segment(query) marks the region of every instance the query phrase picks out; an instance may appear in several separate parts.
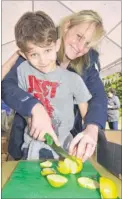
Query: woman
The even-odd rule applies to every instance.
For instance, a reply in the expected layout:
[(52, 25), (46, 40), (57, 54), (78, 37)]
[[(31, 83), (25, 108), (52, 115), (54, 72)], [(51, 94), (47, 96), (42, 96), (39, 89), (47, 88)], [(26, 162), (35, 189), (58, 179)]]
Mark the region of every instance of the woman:
[[(59, 32), (62, 42), (60, 50), (58, 55), (58, 59), (60, 66), (72, 71), (79, 73), (82, 77), (91, 93), (93, 97), (89, 102), (89, 109), (84, 122), (84, 127), (81, 126), (82, 120), (76, 106), (75, 111), (76, 117), (74, 127), (72, 132), (75, 136), (69, 148), (69, 153), (81, 158), (85, 161), (87, 159), (92, 155), (95, 149), (97, 143), (98, 137), (98, 130), (104, 128), (107, 116), (107, 101), (103, 85), (99, 77), (99, 74), (95, 67), (95, 64), (98, 64), (98, 54), (94, 49), (104, 34), (104, 31), (102, 21), (98, 14), (96, 12), (89, 10), (85, 10), (67, 17), (60, 25)], [(20, 89), (17, 84), (17, 78), (16, 71), (18, 66), (24, 59), (20, 57), (11, 71), (4, 80), (2, 84), (2, 95), (3, 99), (8, 105), (19, 113), (15, 116), (16, 124), (18, 120), (18, 126), (13, 126), (9, 146), (9, 153), (16, 159), (22, 158), (21, 157), (20, 147), (23, 141), (23, 130), (25, 126), (25, 122), (21, 116), (32, 116), (31, 134), (36, 140), (42, 138), (45, 132), (52, 132), (52, 137), (57, 144), (59, 144), (57, 139), (52, 131), (51, 126), (50, 120), (44, 108), (38, 100), (34, 98), (27, 93)], [(44, 120), (40, 120), (41, 117)], [(23, 104), (21, 102), (22, 100)]]
[(7, 74), (11, 69), (12, 67), (16, 62), (19, 56), (19, 51), (15, 52), (8, 60), (8, 61), (5, 62), (2, 66), (2, 71), (1, 80), (3, 80)]

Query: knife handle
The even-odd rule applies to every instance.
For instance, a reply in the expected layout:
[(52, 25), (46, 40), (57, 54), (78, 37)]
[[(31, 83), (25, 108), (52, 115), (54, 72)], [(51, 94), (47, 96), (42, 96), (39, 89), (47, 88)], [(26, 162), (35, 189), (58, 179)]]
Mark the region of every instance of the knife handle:
[(53, 144), (53, 140), (51, 136), (47, 133), (46, 133), (44, 137), (46, 141), (45, 140), (46, 144), (47, 144), (51, 146)]

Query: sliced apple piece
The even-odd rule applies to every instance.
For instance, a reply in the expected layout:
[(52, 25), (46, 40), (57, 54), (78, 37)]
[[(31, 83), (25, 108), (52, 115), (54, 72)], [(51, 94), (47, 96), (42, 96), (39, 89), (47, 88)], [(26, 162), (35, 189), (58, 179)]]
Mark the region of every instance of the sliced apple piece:
[(83, 164), (82, 160), (74, 156), (72, 156), (72, 158), (77, 164), (77, 172), (75, 173), (79, 173), (83, 168)]
[(50, 174), (52, 175), (48, 175), (47, 178), (48, 181), (51, 186), (56, 187), (61, 187), (65, 185), (68, 181), (69, 180), (65, 177), (57, 174)]
[(97, 181), (90, 179), (92, 178), (85, 177), (81, 177), (77, 179), (78, 182), (80, 186), (86, 188), (91, 189), (95, 189), (99, 188), (99, 183)]
[(47, 161), (40, 163), (40, 167), (43, 168), (47, 168), (52, 167), (52, 162), (51, 162), (47, 160)]
[(43, 168), (41, 172), (42, 176), (45, 176), (51, 174), (56, 174), (56, 171), (52, 168)]
[(63, 162), (65, 161), (59, 161), (58, 163), (57, 170), (62, 174), (69, 174), (71, 171), (69, 167), (67, 167), (67, 165)]
[(66, 167), (70, 168), (72, 174), (74, 174), (78, 173), (82, 170), (83, 166), (82, 161), (80, 159), (73, 157), (71, 157), (75, 160), (73, 160), (69, 158), (65, 158), (64, 162), (66, 165)]

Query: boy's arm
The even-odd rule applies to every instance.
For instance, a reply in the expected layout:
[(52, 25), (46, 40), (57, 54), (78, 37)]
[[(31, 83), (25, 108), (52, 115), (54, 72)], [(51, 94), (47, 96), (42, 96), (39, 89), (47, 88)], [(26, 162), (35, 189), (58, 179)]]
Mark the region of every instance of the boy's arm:
[[(92, 96), (88, 89), (83, 80), (79, 75), (74, 73), (71, 79), (72, 79), (71, 89), (73, 90), (73, 95), (75, 99), (76, 104), (80, 105), (81, 114), (82, 114), (84, 118), (85, 115), (87, 110), (86, 110), (88, 106), (86, 105), (88, 101), (92, 98)], [(85, 104), (85, 108), (84, 106)]]
[(17, 60), (19, 56), (18, 51), (17, 51), (5, 62), (2, 66), (2, 75), (1, 80), (5, 79), (4, 78), (14, 65)]
[(75, 84), (73, 88), (74, 88), (74, 95), (76, 103), (76, 105), (77, 103), (80, 111), (81, 117), (82, 115), (83, 122), (84, 122), (86, 114), (88, 110), (88, 102), (91, 98), (92, 97), (84, 82), (82, 78), (76, 74)]
[(88, 109), (88, 104), (89, 103), (86, 102), (82, 103), (78, 104), (78, 105), (80, 112), (80, 113), (81, 114), (83, 121), (87, 113)]

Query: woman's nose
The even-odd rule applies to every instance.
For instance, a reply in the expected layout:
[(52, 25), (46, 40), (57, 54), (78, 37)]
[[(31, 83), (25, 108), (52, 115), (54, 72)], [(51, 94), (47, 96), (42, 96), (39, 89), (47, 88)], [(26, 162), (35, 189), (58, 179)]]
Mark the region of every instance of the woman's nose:
[(80, 52), (84, 50), (85, 46), (85, 41), (81, 40), (83, 41), (79, 41), (78, 46), (78, 48)]

